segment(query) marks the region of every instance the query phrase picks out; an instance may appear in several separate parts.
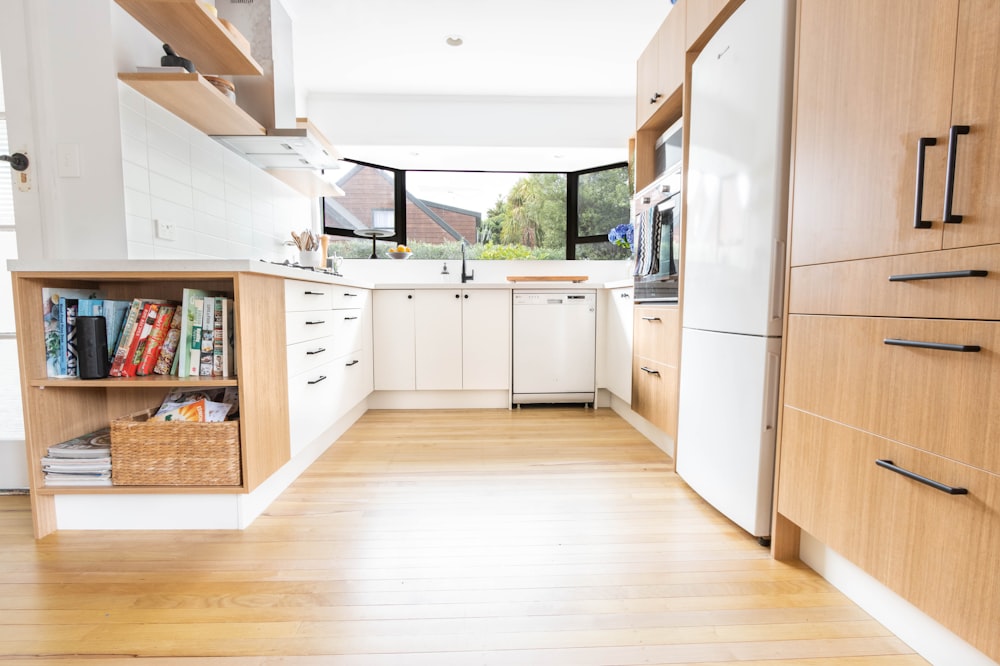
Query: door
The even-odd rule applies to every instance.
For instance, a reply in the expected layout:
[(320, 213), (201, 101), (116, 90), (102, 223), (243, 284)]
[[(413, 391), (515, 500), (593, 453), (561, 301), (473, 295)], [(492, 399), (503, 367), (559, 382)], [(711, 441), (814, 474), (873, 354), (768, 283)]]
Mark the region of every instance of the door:
[(460, 289), (433, 290), (416, 290), (415, 329), (416, 390), (462, 390), (462, 302)]
[[(792, 205), (795, 232), (792, 237), (792, 265), (801, 265), (939, 249), (942, 241), (942, 205), (947, 132), (950, 122), (958, 0), (812, 0), (800, 3), (796, 127)], [(914, 229), (917, 156), (917, 144), (920, 137), (936, 138), (938, 145), (927, 147), (921, 219), (932, 223), (928, 229)], [(977, 88), (976, 94), (997, 94)]]
[(994, 0), (962, 0), (959, 12), (958, 35), (956, 55), (954, 95), (951, 118), (952, 125), (964, 125), (970, 128), (969, 135), (957, 135), (953, 213), (963, 216), (961, 223), (944, 225), (944, 247), (949, 248), (1000, 242), (1000, 199), (997, 195), (997, 174), (1000, 169), (1000, 4)]
[(510, 365), (511, 292), (507, 290), (463, 290), (462, 306), (462, 389), (507, 390), (510, 385)]
[(373, 293), (373, 346), (375, 351), (374, 362), (374, 390), (414, 390), (416, 386), (415, 343), (415, 302), (413, 290), (378, 290)]

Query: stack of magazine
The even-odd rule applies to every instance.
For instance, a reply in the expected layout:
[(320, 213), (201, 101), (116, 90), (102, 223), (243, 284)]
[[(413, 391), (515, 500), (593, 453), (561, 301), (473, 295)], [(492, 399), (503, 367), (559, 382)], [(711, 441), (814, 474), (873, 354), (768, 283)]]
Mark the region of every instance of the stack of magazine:
[(46, 486), (112, 486), (111, 478), (110, 427), (105, 428), (49, 447), (41, 462)]

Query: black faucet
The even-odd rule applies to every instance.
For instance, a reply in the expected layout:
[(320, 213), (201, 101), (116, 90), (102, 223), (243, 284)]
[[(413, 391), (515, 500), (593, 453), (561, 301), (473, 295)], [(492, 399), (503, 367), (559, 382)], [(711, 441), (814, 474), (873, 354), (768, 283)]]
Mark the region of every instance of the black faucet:
[(474, 280), (474, 268), (468, 274), (466, 271), (466, 241), (462, 239), (461, 246), (462, 254), (461, 277), (461, 282), (464, 283)]

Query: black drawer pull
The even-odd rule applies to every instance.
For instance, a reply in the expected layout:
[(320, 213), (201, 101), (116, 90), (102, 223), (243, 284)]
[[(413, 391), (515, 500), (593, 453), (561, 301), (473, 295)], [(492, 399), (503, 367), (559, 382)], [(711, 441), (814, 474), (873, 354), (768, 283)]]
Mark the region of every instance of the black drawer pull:
[(642, 365), (639, 369), (649, 374), (654, 375), (660, 375), (659, 371), (643, 366)]
[(324, 324), (326, 320), (318, 320), (316, 321), (305, 321), (304, 323), (307, 325), (317, 325)]
[(307, 350), (306, 355), (314, 355), (322, 353), (326, 351), (326, 349), (324, 348), (317, 348), (319, 349), (308, 351)]
[(891, 460), (878, 459), (874, 462), (879, 466), (894, 472), (908, 478), (919, 482), (951, 495), (963, 495), (968, 494), (967, 488), (949, 486), (920, 475), (895, 465)]
[(349, 317), (344, 317), (344, 321), (349, 321), (358, 319), (358, 317), (356, 316), (351, 316)]
[(651, 322), (654, 321), (661, 321), (660, 317), (651, 316), (653, 317), (648, 316), (644, 316), (643, 315), (642, 320)]
[(326, 295), (325, 292), (317, 292), (306, 290), (307, 291), (303, 291), (304, 295)]
[(901, 339), (886, 338), (883, 342), (888, 345), (911, 347), (956, 352), (977, 352), (981, 351), (980, 345), (968, 345), (930, 342), (916, 341)]
[(908, 281), (957, 278), (976, 277), (987, 277), (989, 273), (987, 270), (961, 270), (957, 271), (952, 271), (909, 274), (893, 275), (889, 277), (889, 281)]
[(350, 367), (355, 365), (359, 363), (359, 360), (353, 360), (345, 364), (345, 367)]
[(662, 94), (658, 92), (654, 92), (653, 96), (650, 98), (649, 103), (651, 104), (655, 104), (662, 96)]
[(310, 385), (318, 384), (319, 382), (323, 381), (328, 378), (327, 377), (321, 375), (319, 378), (306, 382)]
[(970, 133), (970, 126), (966, 125), (953, 125), (949, 131), (949, 138), (947, 162), (943, 219), (944, 223), (961, 223), (963, 219), (963, 215), (957, 215), (952, 212), (953, 199), (954, 195), (955, 175), (957, 156), (957, 139), (959, 135), (966, 135)]
[(927, 220), (922, 220), (922, 207), (924, 187), (924, 171), (926, 147), (936, 145), (936, 138), (928, 137), (920, 137), (918, 141), (916, 168), (916, 181), (914, 211), (914, 229), (929, 229), (932, 225), (931, 221)]
[(342, 295), (345, 297), (356, 297), (360, 294), (352, 293), (348, 293), (346, 292)]
[(628, 293), (622, 293), (618, 296), (623, 299), (627, 299), (631, 298), (631, 295)]

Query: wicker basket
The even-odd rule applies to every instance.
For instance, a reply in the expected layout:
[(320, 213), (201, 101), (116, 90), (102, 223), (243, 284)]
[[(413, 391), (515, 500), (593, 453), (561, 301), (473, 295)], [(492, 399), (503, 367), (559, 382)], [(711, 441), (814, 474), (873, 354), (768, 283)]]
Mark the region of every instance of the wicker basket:
[(111, 434), (112, 478), (114, 485), (125, 486), (239, 486), (241, 482), (241, 470), (239, 424), (237, 420), (214, 423), (166, 421), (148, 421), (154, 410), (146, 410), (111, 421)]

